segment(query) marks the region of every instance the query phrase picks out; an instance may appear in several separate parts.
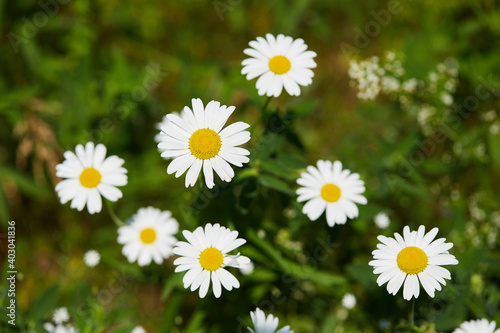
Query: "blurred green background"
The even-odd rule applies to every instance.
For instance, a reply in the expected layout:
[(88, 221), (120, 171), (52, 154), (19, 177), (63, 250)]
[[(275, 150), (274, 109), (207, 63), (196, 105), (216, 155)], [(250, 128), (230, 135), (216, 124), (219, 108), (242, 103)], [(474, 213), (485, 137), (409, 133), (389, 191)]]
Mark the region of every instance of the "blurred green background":
[[(500, 11), (495, 0), (419, 1), (257, 1), (235, 0), (195, 1), (65, 0), (55, 1), (0, 0), (0, 230), (5, 235), (8, 220), (16, 220), (17, 248), (17, 327), (8, 326), (5, 313), (1, 312), (1, 332), (44, 332), (40, 325), (50, 320), (53, 309), (66, 305), (79, 332), (128, 332), (138, 324), (150, 332), (242, 332), (256, 306), (279, 317), (282, 325), (288, 324), (297, 332), (395, 332), (396, 325), (407, 322), (411, 304), (379, 287), (368, 263), (378, 234), (390, 235), (406, 226), (440, 227), (439, 235), (456, 244), (451, 251), (461, 263), (450, 269), (453, 278), (433, 300), (423, 293), (416, 302), (416, 322), (432, 333), (431, 323), (440, 331), (450, 332), (465, 319), (488, 318), (500, 322), (500, 258), (498, 245), (500, 158), (500, 138), (496, 116), (500, 103)], [(62, 153), (88, 141), (105, 143), (109, 153), (124, 157), (129, 179), (122, 199), (112, 205), (124, 221), (144, 205), (172, 211), (182, 229), (194, 230), (198, 225), (217, 222), (237, 230), (249, 242), (240, 249), (255, 262), (255, 272), (249, 276), (233, 271), (243, 286), (216, 299), (210, 293), (203, 301), (180, 285), (181, 274), (173, 274), (172, 260), (142, 268), (128, 263), (116, 241), (116, 228), (105, 209), (93, 216), (61, 205), (55, 192), (55, 165), (62, 161)], [(252, 125), (251, 160), (229, 185), (210, 190), (184, 187), (184, 177), (177, 179), (166, 174), (167, 161), (161, 159), (154, 141), (156, 123), (167, 113), (180, 110), (195, 97), (237, 107), (230, 121), (244, 121)], [(458, 62), (459, 76), (453, 105), (434, 116), (432, 130), (424, 133), (415, 114), (402, 109), (398, 101), (383, 95), (369, 102), (360, 101), (347, 73), (350, 59), (362, 59), (392, 51), (401, 58), (408, 77), (423, 79), (451, 56)], [(282, 96), (271, 100), (267, 114), (259, 115), (267, 97), (258, 96), (254, 81), (248, 82), (240, 72), (247, 42), (269, 33), (300, 37), (318, 54), (313, 85), (302, 89), (301, 97)], [(366, 184), (368, 205), (360, 207), (360, 217), (342, 226), (327, 227), (324, 216), (312, 223), (304, 216), (294, 194), (295, 181), (304, 167), (320, 159), (341, 160), (346, 168), (359, 173)], [(84, 266), (83, 255), (89, 248), (101, 252), (102, 261), (95, 269)], [(378, 24), (379, 32), (361, 40), (369, 22), (376, 22), (382, 10), (390, 13), (389, 20)], [(459, 113), (481, 85), (488, 92), (471, 111)], [(390, 228), (380, 231), (372, 220), (382, 210), (392, 218)], [(339, 304), (345, 293), (355, 294), (357, 306), (349, 311)], [(434, 134), (443, 123), (448, 128), (445, 139), (436, 142)], [(3, 273), (0, 295), (5, 312), (7, 283)], [(415, 104), (433, 102), (431, 97), (417, 96)], [(5, 238), (0, 238), (2, 263), (6, 257)], [(422, 147), (434, 142), (432, 152), (422, 154)]]

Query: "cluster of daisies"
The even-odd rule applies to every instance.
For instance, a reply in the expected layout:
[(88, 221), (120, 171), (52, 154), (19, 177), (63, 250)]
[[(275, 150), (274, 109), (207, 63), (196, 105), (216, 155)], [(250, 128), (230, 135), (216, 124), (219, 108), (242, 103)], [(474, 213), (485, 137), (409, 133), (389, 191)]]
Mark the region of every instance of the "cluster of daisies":
[[(215, 223), (197, 227), (194, 231), (182, 230), (183, 240), (177, 240), (179, 224), (169, 211), (151, 207), (141, 208), (118, 229), (117, 242), (123, 245), (122, 252), (129, 262), (144, 266), (154, 262), (158, 265), (175, 254), (175, 272), (185, 272), (182, 281), (185, 289), (198, 292), (200, 298), (204, 298), (211, 287), (214, 297), (221, 297), (223, 289), (230, 291), (240, 287), (239, 281), (227, 268), (235, 267), (245, 274), (251, 273), (254, 266), (250, 259), (236, 251), (247, 242), (235, 231)], [(250, 141), (249, 124), (241, 121), (227, 124), (229, 118), (235, 111), (235, 107), (211, 101), (205, 105), (200, 99), (192, 99), (191, 107), (187, 106), (179, 113), (169, 113), (157, 127), (162, 131), (155, 137), (162, 158), (170, 161), (166, 171), (178, 178), (185, 174), (185, 188), (194, 186), (202, 173), (202, 181), (210, 189), (215, 186), (215, 174), (222, 182), (229, 182), (236, 176), (233, 167), (240, 167), (249, 162), (250, 152), (240, 146)], [(380, 286), (386, 283), (388, 292), (394, 295), (403, 287), (403, 298), (407, 300), (419, 297), (421, 286), (431, 298), (451, 277), (449, 271), (441, 266), (458, 264), (456, 258), (448, 252), (453, 245), (443, 238), (435, 239), (439, 229), (435, 228), (426, 233), (424, 225), (412, 232), (408, 226), (403, 229), (403, 236), (396, 232), (393, 237), (378, 236), (379, 242), (370, 263), (378, 277), (377, 282)], [(106, 157), (105, 145), (88, 142), (85, 146), (77, 145), (74, 152), (68, 151), (64, 154), (65, 160), (56, 167), (58, 177), (64, 178), (56, 187), (61, 204), (71, 201), (71, 207), (81, 211), (86, 206), (90, 214), (99, 213), (102, 208), (102, 197), (114, 203), (123, 196), (119, 187), (127, 184), (127, 171), (123, 166), (124, 160), (114, 155)], [(251, 57), (244, 60), (242, 72), (249, 80), (257, 78), (256, 87), (260, 95), (279, 96), (284, 88), (290, 95), (300, 95), (300, 87), (312, 84), (315, 52), (308, 50), (303, 40), (280, 35), (267, 34), (265, 38), (259, 37), (243, 52)], [(304, 202), (303, 213), (313, 222), (324, 215), (330, 228), (359, 216), (358, 205), (366, 205), (365, 184), (358, 174), (346, 169), (340, 161), (320, 160), (306, 168), (297, 180), (297, 201)], [(279, 320), (257, 308), (250, 316), (255, 328), (247, 328), (254, 333), (275, 333)], [(97, 265), (101, 259), (99, 253), (92, 249), (85, 254), (84, 261), (90, 267)], [(387, 214), (381, 213), (375, 217), (375, 224), (382, 230), (390, 224)], [(357, 304), (354, 295), (347, 294), (342, 301), (343, 307), (352, 308)], [(283, 333), (294, 332), (286, 325), (276, 332)], [(463, 333), (472, 324), (464, 324)], [(136, 328), (135, 332), (140, 332), (143, 328)], [(357, 72), (351, 67), (351, 74)]]

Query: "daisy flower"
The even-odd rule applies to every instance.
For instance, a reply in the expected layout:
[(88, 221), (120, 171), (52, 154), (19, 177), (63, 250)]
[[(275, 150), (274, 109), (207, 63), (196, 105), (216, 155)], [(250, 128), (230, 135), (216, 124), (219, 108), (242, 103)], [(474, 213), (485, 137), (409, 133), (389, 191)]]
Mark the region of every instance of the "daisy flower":
[(277, 331), (276, 330), (279, 323), (279, 319), (275, 317), (270, 314), (266, 317), (264, 312), (258, 308), (254, 312), (250, 312), (251, 319), (255, 330), (249, 327), (247, 328), (253, 333), (294, 333), (294, 331), (290, 329), (290, 326), (286, 326)]
[(348, 218), (352, 219), (358, 216), (359, 212), (355, 203), (362, 204), (367, 204), (367, 199), (361, 195), (365, 190), (364, 182), (359, 179), (359, 174), (353, 173), (346, 169), (342, 170), (342, 164), (339, 160), (334, 162), (319, 160), (316, 167), (312, 166), (307, 167), (307, 172), (302, 173), (297, 182), (301, 187), (296, 192), (298, 196), (298, 202), (307, 201), (303, 208), (303, 212), (313, 221), (317, 220), (326, 209), (326, 217), (328, 225), (332, 227), (336, 224), (345, 224)]
[(129, 262), (138, 262), (139, 266), (144, 266), (150, 264), (153, 259), (155, 263), (160, 264), (172, 254), (172, 247), (178, 241), (174, 236), (178, 231), (178, 223), (171, 215), (170, 211), (162, 211), (156, 208), (150, 207), (140, 208), (132, 218), (130, 224), (123, 226), (118, 229), (118, 243), (124, 244), (122, 252), (127, 258)]
[(500, 333), (500, 329), (495, 330), (496, 326), (496, 324), (494, 321), (490, 322), (486, 319), (480, 319), (482, 320), (468, 321), (467, 321), (461, 324), (459, 328), (455, 329), (453, 333)]
[(343, 307), (347, 308), (348, 309), (353, 309), (356, 304), (356, 298), (353, 294), (347, 293), (343, 298), (341, 302)]
[(69, 321), (69, 314), (66, 307), (62, 307), (55, 310), (54, 309), (53, 316), (53, 322), (57, 324), (61, 324), (65, 322)]
[(84, 255), (84, 260), (85, 264), (89, 267), (94, 267), (99, 263), (100, 259), (100, 254), (95, 250), (88, 250)]
[(412, 297), (419, 298), (420, 283), (429, 296), (434, 297), (435, 290), (441, 290), (441, 285), (446, 285), (445, 279), (451, 280), (450, 271), (440, 266), (445, 265), (455, 265), (459, 263), (454, 256), (447, 251), (453, 247), (453, 243), (446, 243), (444, 238), (434, 240), (438, 232), (438, 228), (434, 228), (425, 235), (425, 226), (420, 226), (418, 231), (411, 231), (407, 225), (403, 230), (403, 238), (399, 233), (395, 233), (393, 238), (386, 237), (381, 235), (377, 237), (382, 244), (377, 245), (378, 249), (373, 251), (374, 259), (368, 264), (374, 267), (374, 274), (380, 274), (377, 280), (379, 287), (387, 282), (387, 289), (389, 293), (395, 295), (404, 283), (403, 298), (409, 301)]
[(193, 233), (185, 230), (182, 233), (188, 242), (178, 241), (172, 253), (182, 256), (174, 261), (174, 265), (178, 265), (175, 270), (175, 272), (187, 271), (183, 278), (183, 282), (186, 289), (190, 286), (191, 292), (199, 288), (199, 294), (200, 298), (204, 298), (208, 292), (210, 281), (212, 282), (213, 292), (216, 298), (221, 297), (221, 285), (229, 291), (240, 286), (239, 281), (223, 267), (235, 267), (240, 268), (250, 264), (250, 259), (239, 254), (235, 255), (228, 255), (229, 252), (246, 243), (246, 240), (238, 238), (238, 232), (221, 226), (218, 224), (206, 224), (204, 229), (199, 226)]
[(99, 213), (102, 208), (102, 202), (101, 195), (113, 202), (122, 197), (122, 192), (115, 186), (123, 186), (127, 184), (127, 170), (122, 167), (124, 160), (114, 155), (106, 158), (106, 147), (100, 143), (95, 147), (93, 142), (88, 142), (85, 147), (81, 144), (77, 145), (75, 150), (76, 154), (70, 151), (64, 153), (65, 161), (56, 166), (56, 175), (65, 179), (58, 183), (55, 189), (58, 192), (62, 205), (71, 200), (71, 208), (75, 208), (81, 212), (86, 204), (90, 214)]
[(379, 213), (374, 217), (374, 221), (376, 225), (379, 229), (386, 229), (390, 224), (390, 220), (387, 214), (383, 213)]
[(162, 129), (162, 142), (158, 144), (158, 148), (164, 152), (160, 155), (165, 159), (174, 158), (167, 168), (167, 174), (175, 173), (175, 177), (179, 177), (187, 171), (185, 182), (185, 187), (194, 186), (202, 169), (205, 177), (205, 182), (209, 189), (214, 186), (213, 170), (224, 181), (229, 182), (235, 176), (230, 164), (240, 167), (245, 163), (249, 162), (249, 151), (238, 146), (250, 141), (250, 132), (245, 130), (249, 125), (243, 122), (237, 122), (223, 128), (229, 117), (236, 110), (234, 106), (221, 106), (219, 102), (211, 101), (204, 107), (201, 99), (192, 99), (192, 110), (186, 106), (180, 116), (173, 114), (167, 115), (168, 122)]
[(137, 326), (130, 332), (133, 333), (146, 333), (146, 330), (141, 326)]
[(259, 77), (256, 83), (256, 87), (260, 96), (264, 95), (278, 97), (284, 88), (291, 96), (297, 96), (301, 93), (299, 85), (306, 86), (311, 85), (314, 74), (311, 68), (315, 68), (316, 64), (313, 59), (317, 54), (312, 51), (307, 51), (307, 46), (301, 38), (296, 39), (280, 34), (276, 37), (268, 33), (265, 40), (263, 37), (257, 37), (257, 40), (249, 42), (250, 48), (245, 49), (243, 52), (251, 57), (243, 60), (242, 65), (244, 66), (241, 72), (249, 80)]

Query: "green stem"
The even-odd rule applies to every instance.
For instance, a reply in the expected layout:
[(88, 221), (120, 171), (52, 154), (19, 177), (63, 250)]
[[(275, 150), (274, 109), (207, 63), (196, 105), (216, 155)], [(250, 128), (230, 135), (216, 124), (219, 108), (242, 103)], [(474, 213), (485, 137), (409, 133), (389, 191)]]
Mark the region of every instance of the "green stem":
[(267, 110), (268, 105), (269, 105), (272, 98), (272, 96), (269, 96), (266, 101), (261, 110), (262, 113), (265, 113)]
[(106, 205), (111, 218), (115, 224), (119, 227), (126, 225), (116, 214), (113, 209), (109, 201), (106, 200)]
[(415, 296), (414, 298), (413, 296), (411, 309), (409, 322), (410, 326), (410, 329), (413, 328), (414, 324), (414, 319), (415, 303)]
[[(265, 114), (267, 110), (268, 105), (269, 105), (272, 98), (272, 96), (269, 96), (266, 100), (266, 101), (262, 107), (256, 121), (250, 130), (252, 139), (256, 133), (258, 127), (261, 121), (266, 119), (265, 116)], [(264, 128), (266, 124), (264, 122)]]

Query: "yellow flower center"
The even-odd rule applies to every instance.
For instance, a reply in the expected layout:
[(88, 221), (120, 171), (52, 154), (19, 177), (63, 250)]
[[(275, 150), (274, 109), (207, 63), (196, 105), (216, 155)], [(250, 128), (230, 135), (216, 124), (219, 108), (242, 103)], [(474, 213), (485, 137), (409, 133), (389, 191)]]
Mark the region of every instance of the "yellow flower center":
[(200, 159), (209, 159), (215, 157), (219, 153), (221, 146), (221, 139), (219, 135), (213, 130), (204, 128), (198, 130), (193, 133), (189, 141), (189, 148), (192, 154), (196, 157)]
[(214, 271), (218, 269), (222, 266), (223, 262), (223, 256), (221, 251), (215, 248), (211, 247), (206, 249), (200, 254), (199, 261), (202, 267), (206, 270), (210, 271)]
[(79, 178), (81, 185), (87, 188), (95, 188), (100, 183), (101, 179), (101, 173), (96, 169), (92, 167), (83, 170)]
[(286, 73), (290, 70), (291, 66), (291, 62), (290, 61), (287, 57), (280, 55), (276, 56), (275, 56), (269, 60), (269, 69), (276, 74), (280, 75)]
[(423, 250), (419, 248), (414, 246), (409, 246), (400, 251), (397, 257), (397, 263), (399, 268), (404, 272), (408, 274), (417, 274), (423, 271), (427, 266), (428, 262), (428, 258), (426, 254)]
[(156, 232), (154, 229), (150, 228), (146, 228), (141, 231), (140, 236), (141, 241), (145, 244), (149, 244), (153, 243), (156, 239)]
[(325, 201), (330, 202), (334, 202), (338, 201), (341, 195), (341, 191), (339, 187), (334, 184), (331, 183), (324, 185), (321, 190), (321, 196)]

